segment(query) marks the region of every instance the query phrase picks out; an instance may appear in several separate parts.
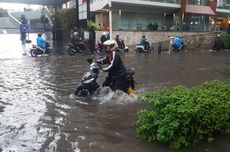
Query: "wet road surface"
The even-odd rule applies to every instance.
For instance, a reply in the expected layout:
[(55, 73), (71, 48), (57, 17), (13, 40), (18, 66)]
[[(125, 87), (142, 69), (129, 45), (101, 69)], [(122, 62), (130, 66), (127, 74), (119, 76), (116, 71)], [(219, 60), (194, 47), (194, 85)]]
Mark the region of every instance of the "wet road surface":
[[(137, 117), (137, 111), (146, 105), (137, 101), (136, 95), (128, 96), (124, 94), (119, 96), (113, 95), (100, 98), (75, 98), (72, 94), (76, 86), (79, 82), (84, 72), (88, 71), (89, 66), (85, 60), (90, 56), (79, 54), (74, 56), (70, 56), (66, 53), (65, 48), (66, 43), (62, 43), (58, 42), (53, 44), (55, 51), (53, 55), (49, 57), (45, 57), (31, 58), (29, 51), (31, 44), (22, 44), (19, 40), (20, 36), (15, 34), (9, 35), (0, 35), (1, 48), (0, 53), (0, 147), (0, 151), (21, 151), (25, 152), (36, 151), (83, 152), (156, 152), (170, 152), (166, 145), (155, 143), (149, 143), (135, 139), (135, 124)], [(207, 80), (230, 80), (230, 52), (215, 53), (203, 50), (195, 52), (174, 53), (170, 54), (163, 52), (160, 55), (155, 52), (151, 54), (136, 54), (135, 52), (121, 53), (124, 62), (127, 67), (134, 67), (136, 72), (135, 77), (138, 92), (151, 89), (157, 89), (163, 87), (170, 87), (180, 84), (190, 87), (201, 83)], [(209, 144), (205, 142), (193, 147), (181, 150), (185, 152), (201, 152), (205, 151), (212, 152), (230, 152), (230, 136), (221, 136), (216, 138), (213, 143)], [(98, 81), (101, 85), (106, 74), (100, 72)], [(33, 43), (35, 43), (35, 35), (31, 34), (30, 37)]]

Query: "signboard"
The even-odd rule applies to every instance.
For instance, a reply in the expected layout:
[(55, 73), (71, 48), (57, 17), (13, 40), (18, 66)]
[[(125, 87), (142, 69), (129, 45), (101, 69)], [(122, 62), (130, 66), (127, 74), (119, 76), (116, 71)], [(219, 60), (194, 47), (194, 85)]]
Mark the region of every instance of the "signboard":
[(78, 0), (78, 2), (79, 6), (78, 4), (79, 10), (78, 8), (79, 12), (78, 11), (79, 14), (79, 20), (87, 19), (87, 0)]
[(84, 31), (84, 39), (89, 40), (90, 36), (89, 38), (89, 32), (88, 31)]

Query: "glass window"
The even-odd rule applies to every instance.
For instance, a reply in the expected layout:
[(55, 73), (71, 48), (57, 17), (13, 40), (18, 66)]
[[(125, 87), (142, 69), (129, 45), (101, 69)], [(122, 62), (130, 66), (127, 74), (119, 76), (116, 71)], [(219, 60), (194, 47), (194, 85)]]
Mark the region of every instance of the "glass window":
[(189, 4), (203, 6), (207, 6), (208, 5), (208, 1), (210, 0), (189, 0), (188, 3)]

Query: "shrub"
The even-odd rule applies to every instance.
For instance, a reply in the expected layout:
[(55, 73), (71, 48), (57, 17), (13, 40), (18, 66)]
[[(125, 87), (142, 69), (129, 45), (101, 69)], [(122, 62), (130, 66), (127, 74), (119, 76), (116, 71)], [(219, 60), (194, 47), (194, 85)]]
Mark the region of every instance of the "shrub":
[(170, 147), (174, 149), (178, 149), (182, 147), (191, 145), (196, 144), (202, 140), (206, 139), (210, 142), (214, 139), (213, 137), (215, 133), (221, 133), (225, 134), (230, 133), (230, 82), (210, 81), (212, 82), (206, 82), (200, 86), (189, 89), (183, 86), (178, 86), (171, 89), (165, 89), (165, 88), (155, 92), (148, 92), (143, 95), (139, 98), (150, 105), (147, 109), (140, 110), (138, 113), (138, 119), (136, 125), (136, 135), (138, 138), (146, 140), (150, 142), (153, 141), (158, 141), (169, 144)]
[(91, 20), (88, 20), (87, 23), (87, 27), (92, 30), (100, 31), (104, 30), (104, 27), (99, 24), (98, 24)]
[(230, 34), (224, 34), (222, 35), (223, 37), (224, 44), (226, 49), (230, 49)]

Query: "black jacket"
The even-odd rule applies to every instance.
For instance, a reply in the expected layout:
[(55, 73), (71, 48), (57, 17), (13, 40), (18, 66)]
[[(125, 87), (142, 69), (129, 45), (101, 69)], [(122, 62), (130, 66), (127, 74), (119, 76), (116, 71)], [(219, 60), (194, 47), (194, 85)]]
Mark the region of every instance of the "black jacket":
[(96, 61), (100, 64), (110, 64), (105, 68), (103, 69), (107, 71), (108, 71), (108, 77), (114, 78), (118, 78), (126, 76), (126, 70), (124, 66), (120, 56), (117, 52), (113, 51), (112, 53), (108, 55), (104, 58), (100, 60)]

